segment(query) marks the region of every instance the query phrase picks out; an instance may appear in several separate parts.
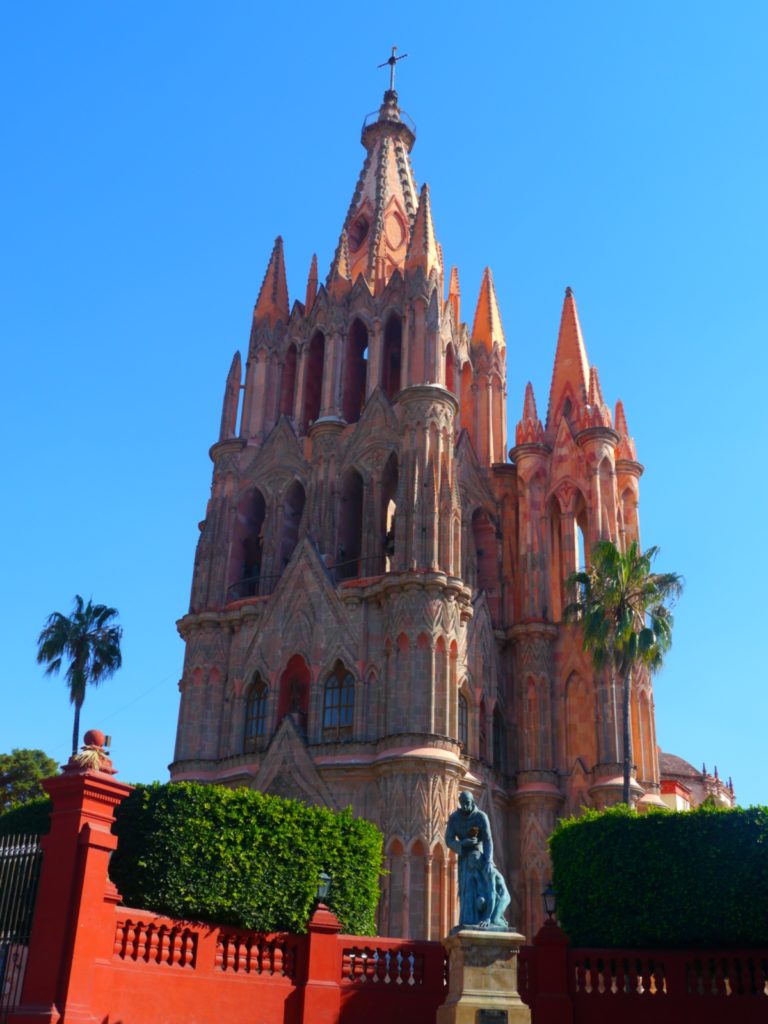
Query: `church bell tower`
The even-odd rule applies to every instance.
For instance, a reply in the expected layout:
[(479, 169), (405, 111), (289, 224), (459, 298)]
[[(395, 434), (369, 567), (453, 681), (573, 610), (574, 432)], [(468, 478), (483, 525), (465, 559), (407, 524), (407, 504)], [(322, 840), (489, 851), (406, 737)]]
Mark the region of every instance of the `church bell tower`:
[[(623, 542), (638, 535), (638, 483), (641, 472), (620, 403), (612, 420), (584, 347), (573, 294), (566, 291), (545, 425), (528, 384), (511, 454), (506, 425), (506, 343), (491, 271), (482, 275), (471, 327), (463, 321), (458, 270), (446, 267), (433, 220), (429, 187), (417, 187), (410, 161), (416, 130), (399, 104), (393, 84), (362, 129), (365, 158), (324, 284), (313, 258), (303, 299), (289, 300), (282, 239), (276, 240), (256, 303), (245, 360), (236, 352), (226, 382), (219, 440), (212, 446), (213, 483), (195, 559), (190, 609), (178, 625), (186, 647), (173, 778), (241, 785), (339, 808), (348, 806), (384, 831), (386, 866), (378, 924), (383, 934), (441, 939), (455, 924), (457, 909), (455, 863), (442, 835), (460, 788), (470, 790), (491, 820), (499, 866), (511, 884), (511, 918), (530, 935), (540, 921), (540, 894), (549, 878), (546, 840), (558, 815), (618, 799), (621, 773), (618, 696), (592, 669), (573, 627), (562, 624), (566, 580), (598, 537)], [(638, 799), (658, 802), (658, 772), (650, 679), (638, 676), (633, 703)]]

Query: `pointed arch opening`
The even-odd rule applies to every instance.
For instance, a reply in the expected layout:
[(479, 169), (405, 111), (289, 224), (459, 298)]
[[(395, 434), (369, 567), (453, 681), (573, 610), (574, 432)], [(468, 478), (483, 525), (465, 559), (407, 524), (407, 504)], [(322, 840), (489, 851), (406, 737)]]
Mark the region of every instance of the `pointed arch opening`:
[(296, 725), (306, 735), (308, 714), (311, 676), (309, 667), (303, 657), (297, 654), (291, 657), (280, 679), (278, 707), (278, 724), (287, 715), (291, 715)]
[(356, 422), (360, 417), (365, 401), (368, 361), (368, 330), (361, 320), (355, 319), (348, 333), (345, 346), (342, 387), (342, 415), (348, 423)]
[(588, 530), (587, 508), (583, 496), (579, 494), (574, 517), (575, 527), (575, 555), (577, 570), (582, 571), (586, 570), (589, 563)]
[(453, 346), (450, 342), (446, 348), (445, 359), (445, 383), (446, 389), (452, 393), (455, 393), (456, 372), (455, 361), (455, 354)]
[(297, 366), (297, 350), (296, 345), (292, 343), (287, 350), (283, 367), (281, 384), (279, 414), (293, 417)]
[(325, 682), (323, 705), (323, 739), (327, 741), (336, 741), (352, 739), (354, 710), (355, 682), (353, 675), (339, 659)]
[(311, 423), (319, 417), (321, 407), (325, 351), (325, 337), (321, 331), (316, 331), (310, 342), (308, 350), (305, 371), (304, 394), (304, 405), (302, 413), (302, 430), (306, 433)]
[(411, 846), (409, 857), (410, 875), (409, 880), (410, 886), (408, 937), (415, 937), (424, 934), (427, 926), (426, 885), (427, 875), (427, 854), (425, 846), (420, 839), (416, 839)]
[(557, 623), (562, 619), (564, 575), (562, 520), (558, 499), (553, 496), (549, 505), (550, 549), (549, 554), (550, 576), (550, 613), (542, 615), (546, 619), (550, 618)]
[(282, 530), (280, 550), (281, 562), (281, 569), (288, 565), (298, 542), (299, 530), (305, 504), (305, 490), (301, 483), (296, 480), (287, 489), (283, 502)]
[(381, 485), (381, 521), (380, 528), (383, 538), (384, 564), (384, 572), (390, 572), (393, 566), (395, 554), (396, 508), (396, 502), (398, 483), (398, 461), (396, 453), (392, 451), (383, 470)]
[(258, 594), (261, 576), (266, 509), (265, 497), (257, 487), (243, 495), (237, 507), (229, 573), (228, 600), (238, 600)]
[(244, 724), (243, 751), (247, 753), (257, 750), (266, 735), (268, 702), (269, 692), (267, 684), (257, 672), (246, 694)]
[(399, 316), (392, 314), (387, 321), (384, 331), (382, 369), (382, 387), (391, 402), (401, 388), (402, 338), (402, 322)]
[(362, 529), (364, 486), (362, 477), (357, 470), (350, 468), (343, 477), (340, 498), (338, 548), (336, 567), (337, 579), (350, 579), (360, 576), (360, 561), (362, 546)]

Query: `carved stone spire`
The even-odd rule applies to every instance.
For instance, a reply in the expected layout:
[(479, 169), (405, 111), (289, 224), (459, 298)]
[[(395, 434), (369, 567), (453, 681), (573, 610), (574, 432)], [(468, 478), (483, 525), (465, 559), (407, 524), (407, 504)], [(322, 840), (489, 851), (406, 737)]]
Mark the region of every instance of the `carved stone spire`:
[(619, 399), (616, 404), (615, 413), (615, 420), (616, 430), (619, 435), (619, 442), (616, 453), (617, 458), (632, 461), (637, 461), (637, 454), (634, 440), (629, 435), (623, 404)]
[(590, 378), (588, 400), (588, 421), (587, 426), (596, 426), (611, 427), (611, 416), (610, 411), (603, 399), (597, 367), (593, 365), (590, 369)]
[(473, 344), (481, 344), (491, 352), (494, 344), (498, 344), (499, 349), (505, 349), (505, 342), (502, 324), (492, 276), (490, 268), (486, 267), (483, 277), (474, 319), (471, 337)]
[(435, 236), (430, 201), (429, 186), (425, 183), (421, 191), (418, 210), (413, 225), (405, 266), (407, 271), (414, 271), (420, 267), (427, 277), (435, 267), (439, 269), (441, 264), (439, 249)]
[(352, 282), (350, 271), (350, 263), (347, 231), (343, 229), (330, 270), (327, 281), (327, 291), (334, 298), (339, 299), (350, 290)]
[(361, 139), (367, 154), (344, 224), (348, 239), (350, 279), (354, 282), (361, 273), (374, 291), (381, 291), (396, 269), (404, 271), (411, 230), (418, 206), (418, 193), (409, 157), (415, 138), (413, 127), (398, 106), (396, 92), (388, 91), (378, 112), (366, 118)]
[(254, 310), (254, 322), (266, 322), (272, 327), (280, 320), (287, 324), (289, 313), (289, 303), (283, 249), (283, 239), (278, 235), (275, 242), (268, 266)]
[(539, 420), (532, 383), (528, 382), (525, 389), (523, 412), (521, 420), (517, 423), (515, 441), (516, 445), (540, 442), (543, 438), (542, 424)]
[(454, 266), (451, 268), (448, 297), (448, 301), (453, 311), (455, 323), (458, 328), (460, 321), (460, 314), (461, 298), (458, 268)]
[(223, 441), (236, 437), (237, 417), (239, 402), (241, 379), (241, 359), (240, 352), (236, 351), (233, 358), (226, 382), (219, 441)]
[(314, 304), (317, 292), (318, 284), (318, 266), (316, 254), (313, 254), (308, 278), (305, 305), (305, 313), (309, 314)]
[(565, 294), (553, 371), (546, 425), (547, 432), (554, 432), (562, 416), (578, 421), (588, 398), (589, 367), (572, 289), (568, 287)]

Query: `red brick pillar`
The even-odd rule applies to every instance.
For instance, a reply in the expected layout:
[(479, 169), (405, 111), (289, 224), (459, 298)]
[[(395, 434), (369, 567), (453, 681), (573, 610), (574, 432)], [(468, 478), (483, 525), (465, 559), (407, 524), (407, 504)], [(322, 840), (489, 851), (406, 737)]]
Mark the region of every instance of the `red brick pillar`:
[[(111, 831), (115, 808), (133, 788), (115, 780), (110, 762), (103, 750), (104, 734), (86, 733), (87, 753), (80, 762), (72, 757), (62, 774), (42, 783), (53, 802), (50, 833), (41, 840), (44, 854), (31, 936), (28, 961), (20, 1008), (9, 1016), (9, 1024), (55, 1024), (63, 1017), (67, 1024), (96, 1021), (90, 1008), (94, 960), (111, 958), (114, 935), (114, 906), (120, 896), (108, 877), (108, 862), (118, 841)], [(89, 758), (99, 769), (83, 767)]]
[(341, 925), (337, 918), (324, 904), (319, 903), (308, 924), (307, 975), (304, 990), (303, 1008), (301, 1020), (304, 1024), (338, 1024), (340, 1011), (341, 953), (337, 936), (341, 931)]
[(533, 1021), (537, 1024), (573, 1024), (573, 1011), (568, 982), (567, 965), (568, 937), (551, 918), (545, 922), (534, 938), (533, 978), (531, 1006)]

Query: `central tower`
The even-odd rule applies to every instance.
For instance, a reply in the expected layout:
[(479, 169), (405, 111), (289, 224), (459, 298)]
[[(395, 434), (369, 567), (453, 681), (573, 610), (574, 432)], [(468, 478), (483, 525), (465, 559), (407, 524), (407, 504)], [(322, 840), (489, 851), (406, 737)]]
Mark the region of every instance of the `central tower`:
[[(499, 865), (513, 888), (512, 918), (530, 934), (539, 919), (539, 895), (549, 876), (546, 841), (557, 814), (614, 799), (621, 786), (617, 695), (593, 673), (573, 629), (561, 623), (566, 578), (595, 539), (607, 536), (621, 544), (637, 535), (638, 465), (620, 406), (614, 429), (595, 370), (589, 366), (570, 289), (563, 308), (546, 426), (541, 425), (529, 384), (510, 462), (507, 452), (505, 340), (491, 272), (483, 275), (471, 330), (462, 321), (458, 271), (446, 272), (432, 217), (429, 188), (417, 188), (409, 157), (416, 133), (392, 88), (361, 131), (366, 155), (325, 284), (318, 286), (317, 261), (313, 258), (304, 299), (290, 306), (281, 238), (277, 238), (255, 306), (244, 377), (238, 352), (227, 379), (219, 442), (212, 447), (213, 485), (195, 561), (190, 612), (178, 624), (187, 645), (173, 777), (243, 785), (353, 811), (378, 823), (385, 835), (386, 867), (379, 928), (386, 934), (442, 938), (456, 921), (455, 867), (442, 833), (460, 787), (470, 790), (491, 819)], [(658, 801), (658, 770), (649, 679), (635, 679), (634, 714), (638, 768), (637, 797)]]

